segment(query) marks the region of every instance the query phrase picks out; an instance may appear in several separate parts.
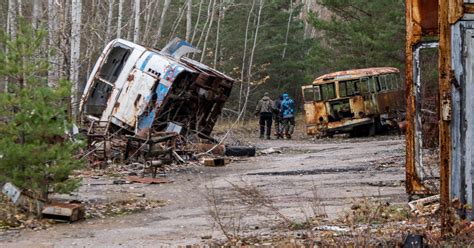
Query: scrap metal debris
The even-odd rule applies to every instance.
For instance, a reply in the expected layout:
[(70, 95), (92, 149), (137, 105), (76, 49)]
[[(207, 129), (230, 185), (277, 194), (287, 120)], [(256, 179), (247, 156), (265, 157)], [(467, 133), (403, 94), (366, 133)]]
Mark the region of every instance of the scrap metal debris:
[(439, 209), (440, 205), (439, 203), (440, 199), (440, 195), (436, 195), (432, 196), (416, 200), (409, 202), (408, 205), (413, 213), (418, 216), (425, 216), (435, 214)]

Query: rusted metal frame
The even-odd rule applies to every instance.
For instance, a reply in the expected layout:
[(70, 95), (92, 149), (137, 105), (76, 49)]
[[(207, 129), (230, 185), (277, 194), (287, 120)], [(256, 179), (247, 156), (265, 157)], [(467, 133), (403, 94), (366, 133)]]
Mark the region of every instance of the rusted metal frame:
[(415, 137), (414, 143), (415, 149), (414, 156), (415, 154), (415, 170), (419, 179), (419, 182), (423, 184), (424, 177), (425, 175), (423, 159), (423, 135), (422, 120), (421, 91), (422, 87), (421, 76), (421, 61), (420, 54), (421, 50), (426, 49), (431, 49), (436, 48), (440, 45), (437, 41), (435, 42), (421, 42), (414, 46), (413, 51), (413, 71), (414, 83), (412, 91), (414, 91), (415, 113), (414, 119)]
[(454, 1), (439, 0), (439, 12), (438, 16), (439, 26), (439, 94), (440, 104), (439, 108), (440, 114), (439, 126), (440, 160), (440, 200), (441, 222), (443, 236), (452, 232), (452, 218), (450, 194), (451, 156), (451, 128), (449, 114), (447, 115), (451, 110), (451, 52), (451, 36), (450, 13), (451, 12), (450, 8), (453, 8)]
[(406, 135), (406, 191), (408, 195), (421, 194), (425, 194), (429, 193), (428, 189), (422, 184), (417, 172), (415, 150), (416, 152), (415, 133), (416, 124), (415, 122), (416, 112), (414, 72), (414, 49), (416, 45), (420, 43), (423, 35), (423, 31), (421, 26), (419, 1), (414, 0), (406, 0), (406, 48), (406, 103), (407, 107), (406, 112), (406, 120), (407, 124)]

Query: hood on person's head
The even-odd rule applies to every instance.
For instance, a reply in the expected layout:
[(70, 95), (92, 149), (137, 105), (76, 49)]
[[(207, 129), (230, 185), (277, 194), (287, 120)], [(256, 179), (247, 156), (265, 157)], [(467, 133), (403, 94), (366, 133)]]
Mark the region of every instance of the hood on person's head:
[(289, 100), (289, 95), (286, 93), (283, 94), (283, 99), (287, 100), (288, 98)]

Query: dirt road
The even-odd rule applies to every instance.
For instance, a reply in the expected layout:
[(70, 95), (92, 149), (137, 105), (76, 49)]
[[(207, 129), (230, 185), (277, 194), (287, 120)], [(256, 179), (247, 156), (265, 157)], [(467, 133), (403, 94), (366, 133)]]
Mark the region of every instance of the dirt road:
[[(218, 211), (222, 226), (228, 232), (243, 235), (271, 235), (282, 230), (277, 228), (284, 220), (300, 223), (313, 214), (315, 200), (321, 201), (329, 218), (336, 218), (344, 211), (348, 210), (355, 200), (362, 197), (377, 197), (394, 204), (407, 202), (402, 180), (404, 180), (404, 137), (390, 136), (373, 138), (346, 139), (336, 139), (312, 141), (256, 141), (259, 150), (272, 147), (282, 152), (238, 160), (225, 167), (214, 168), (195, 166), (167, 176), (175, 182), (170, 184), (156, 185), (146, 185), (136, 184), (116, 185), (112, 184), (112, 178), (86, 178), (76, 197), (83, 200), (105, 199), (110, 200), (124, 198), (137, 197), (137, 193), (145, 193), (147, 199), (156, 199), (169, 201), (166, 206), (135, 214), (98, 219), (93, 219), (71, 224), (58, 224), (47, 230), (36, 231), (28, 230), (0, 234), (0, 247), (145, 247), (172, 246), (209, 243), (209, 239), (225, 239), (223, 233), (209, 213)], [(256, 190), (273, 209), (262, 207), (256, 209), (252, 207), (252, 203), (245, 200), (245, 192), (250, 193)]]

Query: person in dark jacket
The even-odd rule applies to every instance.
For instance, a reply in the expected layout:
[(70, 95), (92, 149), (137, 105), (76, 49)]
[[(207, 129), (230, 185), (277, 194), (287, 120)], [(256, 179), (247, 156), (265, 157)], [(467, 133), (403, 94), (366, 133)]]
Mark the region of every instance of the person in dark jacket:
[(265, 92), (263, 97), (258, 103), (255, 112), (255, 116), (259, 116), (260, 134), (260, 138), (263, 138), (265, 133), (267, 139), (271, 139), (270, 136), (271, 132), (272, 120), (274, 109), (274, 103), (269, 96), (269, 92)]
[(278, 139), (283, 138), (283, 126), (282, 119), (281, 104), (283, 100), (283, 95), (281, 95), (278, 97), (280, 98), (275, 101), (274, 112), (274, 119), (275, 133), (274, 133), (277, 138)]
[(291, 139), (291, 137), (294, 131), (295, 121), (295, 106), (294, 102), (289, 96), (286, 92), (284, 95), (283, 93), (283, 100), (281, 104), (281, 109), (283, 121), (283, 127), (285, 136), (287, 139)]

